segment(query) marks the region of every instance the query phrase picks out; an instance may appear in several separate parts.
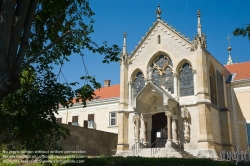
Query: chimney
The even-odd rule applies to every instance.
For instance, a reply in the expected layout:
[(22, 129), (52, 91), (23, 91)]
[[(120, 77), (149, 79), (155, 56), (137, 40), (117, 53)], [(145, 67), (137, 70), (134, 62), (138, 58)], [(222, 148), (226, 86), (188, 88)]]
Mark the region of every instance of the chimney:
[(111, 86), (110, 85), (111, 80), (104, 80), (104, 88), (107, 87)]

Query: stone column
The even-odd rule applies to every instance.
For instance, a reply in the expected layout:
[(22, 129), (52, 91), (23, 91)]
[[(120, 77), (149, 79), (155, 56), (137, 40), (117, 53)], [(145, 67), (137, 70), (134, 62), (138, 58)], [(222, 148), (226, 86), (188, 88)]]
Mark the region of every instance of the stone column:
[(140, 138), (143, 138), (143, 142), (146, 143), (147, 142), (146, 133), (146, 123), (147, 121), (145, 117), (141, 117), (141, 122), (140, 120), (141, 124), (141, 129), (140, 134)]
[(197, 93), (197, 71), (195, 70), (193, 70), (193, 79), (194, 91), (194, 95), (198, 94)]
[(171, 122), (172, 112), (170, 111), (165, 111), (165, 115), (167, 116), (167, 121), (168, 125), (167, 123), (168, 127), (168, 137), (167, 142), (165, 146), (167, 148), (171, 148), (172, 146), (172, 130), (171, 132), (172, 127)]
[(139, 134), (139, 124), (140, 116), (137, 114), (135, 114), (133, 118), (135, 126), (134, 124), (134, 130), (135, 142), (136, 142), (140, 139)]
[(117, 152), (122, 151), (128, 149), (128, 139), (127, 141), (128, 135), (128, 114), (122, 111), (120, 112), (118, 112), (118, 137)]
[(172, 129), (173, 133), (172, 131), (173, 135), (173, 142), (176, 144), (178, 144), (178, 140), (177, 125), (178, 115), (172, 115)]
[(131, 89), (131, 83), (132, 85), (131, 81), (128, 82), (129, 90), (129, 95), (128, 93), (129, 97), (128, 95), (129, 101), (128, 108), (131, 108), (132, 103), (131, 100), (131, 96), (132, 90), (131, 92), (132, 87)]
[(178, 94), (177, 90), (178, 88), (177, 77), (177, 73), (173, 73), (174, 81), (174, 97), (177, 98)]

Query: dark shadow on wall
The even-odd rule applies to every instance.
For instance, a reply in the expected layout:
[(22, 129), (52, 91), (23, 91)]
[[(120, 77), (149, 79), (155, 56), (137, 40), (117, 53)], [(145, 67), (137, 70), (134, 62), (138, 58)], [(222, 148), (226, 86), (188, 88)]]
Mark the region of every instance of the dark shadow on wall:
[(66, 136), (66, 140), (62, 138), (58, 141), (54, 143), (53, 144), (54, 149), (65, 151), (76, 151), (80, 150), (86, 152), (85, 156), (101, 156), (99, 155), (110, 156), (116, 154), (116, 151), (118, 139), (118, 134), (111, 133), (97, 130), (80, 127), (64, 124), (59, 124), (62, 126), (70, 130), (70, 132), (71, 136)]

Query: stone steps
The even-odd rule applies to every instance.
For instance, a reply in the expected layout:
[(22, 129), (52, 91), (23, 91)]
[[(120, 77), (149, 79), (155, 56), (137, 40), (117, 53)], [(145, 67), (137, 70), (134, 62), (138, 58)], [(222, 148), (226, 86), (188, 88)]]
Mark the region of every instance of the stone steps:
[(150, 157), (167, 157), (184, 158), (198, 158), (187, 152), (182, 149), (176, 148), (163, 148), (159, 149), (156, 153), (151, 152), (151, 148), (144, 148), (144, 149), (139, 152), (139, 153), (134, 155), (132, 150), (127, 150), (120, 152), (119, 152), (114, 156), (124, 156), (122, 157), (133, 156)]

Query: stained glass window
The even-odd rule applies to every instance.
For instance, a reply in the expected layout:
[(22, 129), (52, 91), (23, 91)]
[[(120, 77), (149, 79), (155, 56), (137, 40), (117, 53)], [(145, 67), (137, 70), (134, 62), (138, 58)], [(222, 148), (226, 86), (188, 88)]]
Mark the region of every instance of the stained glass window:
[(172, 63), (170, 59), (170, 58), (166, 57), (168, 56), (161, 55), (152, 63), (151, 67), (153, 68), (152, 76), (153, 80), (153, 82), (156, 84), (160, 86), (164, 86), (165, 88), (166, 89), (172, 93), (174, 93), (173, 82), (173, 73), (171, 67), (172, 67)]
[(145, 85), (144, 77), (142, 72), (138, 72), (135, 78), (133, 84), (134, 92), (134, 96), (135, 98), (142, 89)]
[(180, 96), (185, 96), (194, 95), (194, 89), (193, 76), (193, 72), (191, 67), (190, 64), (186, 63), (184, 63), (181, 70), (179, 75), (180, 83)]

